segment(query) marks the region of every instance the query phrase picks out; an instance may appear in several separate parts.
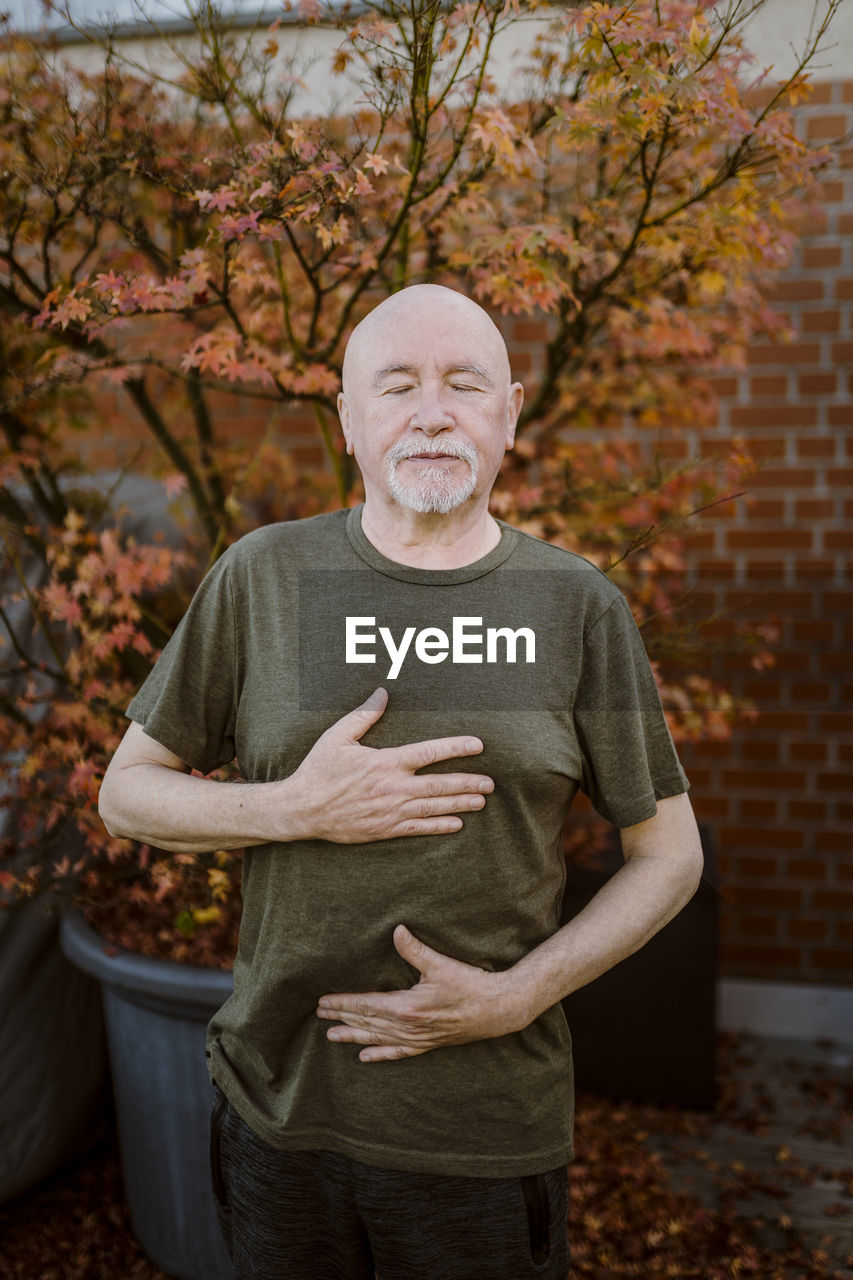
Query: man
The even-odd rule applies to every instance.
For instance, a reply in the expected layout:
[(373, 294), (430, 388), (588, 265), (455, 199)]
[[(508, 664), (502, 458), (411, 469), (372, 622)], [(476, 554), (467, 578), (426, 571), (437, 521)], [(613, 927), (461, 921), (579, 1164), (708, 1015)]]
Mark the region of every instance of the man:
[[(572, 1096), (570, 1042), (559, 1000), (641, 946), (688, 901), (699, 881), (701, 854), (696, 826), (645, 654), (625, 601), (612, 583), (584, 560), (522, 534), (490, 516), (487, 502), (505, 451), (511, 447), (524, 391), (511, 378), (504, 341), (484, 311), (464, 296), (436, 286), (413, 286), (387, 299), (358, 325), (347, 346), (339, 408), (344, 435), (365, 479), (364, 507), (258, 530), (231, 548), (207, 576), (176, 634), (129, 710), (132, 723), (103, 781), (100, 809), (110, 831), (180, 852), (247, 847), (235, 992), (208, 1028), (210, 1069), (221, 1096), (214, 1119), (214, 1185), (238, 1280), (488, 1280), (564, 1279), (568, 1268), (565, 1165), (571, 1157)], [(576, 919), (560, 929), (562, 822), (579, 785), (620, 831), (626, 864)], [(198, 776), (236, 757), (248, 785), (228, 786)]]

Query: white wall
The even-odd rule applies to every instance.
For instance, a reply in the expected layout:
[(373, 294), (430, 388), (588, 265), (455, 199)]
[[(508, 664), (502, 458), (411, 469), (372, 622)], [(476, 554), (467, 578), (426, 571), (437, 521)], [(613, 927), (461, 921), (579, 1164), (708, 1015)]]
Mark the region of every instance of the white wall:
[[(357, 103), (357, 93), (344, 77), (331, 77), (328, 72), (329, 57), (342, 41), (341, 33), (327, 28), (302, 26), (288, 20), (276, 33), (280, 48), (276, 71), (283, 76), (293, 70), (304, 83), (294, 103), (295, 112), (318, 113), (351, 108)], [(757, 59), (756, 70), (770, 68), (772, 80), (788, 76), (795, 64), (795, 53), (807, 44), (813, 11), (810, 0), (767, 0), (744, 28), (748, 46)], [(184, 9), (184, 0), (70, 0), (72, 11), (80, 21), (99, 22), (108, 14), (127, 24), (138, 18), (143, 8), (167, 29), (174, 28)], [(842, 0), (827, 38), (825, 51), (816, 57), (810, 68), (814, 81), (853, 78), (853, 0)], [(123, 55), (143, 68), (168, 77), (179, 70), (179, 63), (158, 38), (140, 38), (124, 26), (120, 47)], [(529, 19), (517, 24), (497, 43), (492, 71), (497, 84), (512, 89), (514, 59), (537, 28), (537, 21)], [(98, 47), (78, 37), (62, 45), (62, 58), (83, 69), (95, 72), (102, 58)], [(26, 28), (41, 20), (41, 9), (29, 0), (5, 0), (3, 8), (9, 8), (18, 24)], [(279, 10), (267, 3), (259, 29), (259, 40), (267, 39), (267, 26)], [(192, 55), (194, 37), (173, 34), (183, 52)], [(234, 9), (251, 13), (259, 7), (253, 0), (235, 0)], [(824, 13), (828, 0), (818, 0), (818, 13)], [(57, 26), (58, 18), (52, 17), (50, 25)], [(521, 96), (522, 86), (519, 78), (517, 94)]]

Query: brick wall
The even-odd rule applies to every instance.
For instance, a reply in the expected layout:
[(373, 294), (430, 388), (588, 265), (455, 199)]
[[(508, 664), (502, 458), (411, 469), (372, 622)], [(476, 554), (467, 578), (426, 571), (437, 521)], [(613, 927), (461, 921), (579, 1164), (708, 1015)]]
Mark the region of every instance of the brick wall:
[[(720, 657), (717, 674), (735, 691), (753, 698), (761, 714), (754, 724), (739, 728), (729, 744), (709, 743), (685, 751), (697, 813), (715, 828), (723, 890), (721, 955), (725, 975), (835, 983), (853, 982), (853, 718), (851, 714), (853, 615), (850, 563), (853, 479), (853, 145), (846, 146), (823, 187), (821, 210), (807, 226), (793, 263), (777, 286), (776, 299), (797, 330), (791, 344), (759, 343), (750, 350), (746, 369), (720, 381), (717, 435), (743, 434), (762, 466), (749, 484), (750, 498), (719, 510), (694, 541), (693, 566), (698, 587), (734, 614), (775, 615), (781, 629), (775, 667), (758, 674), (733, 653)], [(799, 115), (803, 136), (822, 141), (838, 139), (853, 128), (853, 83), (822, 83)]]

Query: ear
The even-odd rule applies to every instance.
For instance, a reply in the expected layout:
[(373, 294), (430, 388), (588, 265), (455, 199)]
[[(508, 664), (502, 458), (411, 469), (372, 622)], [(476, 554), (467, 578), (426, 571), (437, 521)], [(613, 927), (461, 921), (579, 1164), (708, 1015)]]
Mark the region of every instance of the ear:
[(505, 440), (505, 450), (511, 450), (514, 444), (516, 428), (524, 397), (524, 388), (520, 382), (514, 382), (509, 389), (507, 412), (507, 428)]
[(337, 407), (342, 429), (346, 444), (346, 451), (348, 455), (353, 455), (353, 446), (351, 437), (349, 407), (344, 392), (339, 392), (337, 399)]

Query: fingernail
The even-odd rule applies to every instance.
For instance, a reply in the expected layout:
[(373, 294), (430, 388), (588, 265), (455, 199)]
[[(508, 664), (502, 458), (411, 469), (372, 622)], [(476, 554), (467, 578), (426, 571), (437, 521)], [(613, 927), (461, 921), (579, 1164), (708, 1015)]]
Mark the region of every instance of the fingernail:
[(404, 924), (400, 924), (398, 927), (398, 931), (401, 941), (408, 942), (412, 940), (412, 936)]

